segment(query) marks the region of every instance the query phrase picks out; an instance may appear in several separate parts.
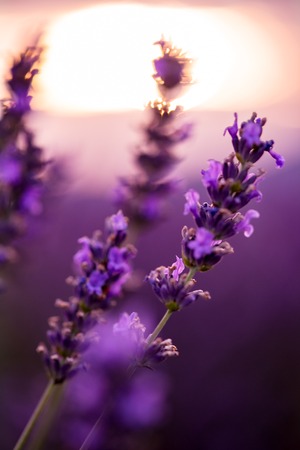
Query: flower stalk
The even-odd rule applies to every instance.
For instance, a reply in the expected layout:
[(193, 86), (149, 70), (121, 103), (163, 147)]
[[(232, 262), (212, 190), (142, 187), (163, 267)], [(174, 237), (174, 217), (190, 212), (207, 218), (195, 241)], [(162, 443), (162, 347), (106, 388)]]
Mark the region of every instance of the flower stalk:
[(23, 450), (29, 439), (33, 430), (45, 409), (57, 386), (53, 381), (54, 380), (49, 380), (49, 381), (38, 403), (18, 440), (13, 449), (14, 450)]

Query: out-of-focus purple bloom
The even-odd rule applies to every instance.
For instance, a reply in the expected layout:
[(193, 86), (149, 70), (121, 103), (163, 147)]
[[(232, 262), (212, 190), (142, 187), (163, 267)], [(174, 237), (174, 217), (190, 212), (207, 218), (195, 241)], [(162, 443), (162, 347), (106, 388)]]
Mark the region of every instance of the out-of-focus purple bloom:
[(2, 107), (0, 123), (0, 242), (7, 247), (14, 245), (13, 241), (25, 231), (28, 221), (28, 216), (40, 214), (42, 210), (42, 195), (44, 191), (44, 174), (47, 163), (43, 159), (42, 149), (34, 144), (34, 134), (27, 129), (26, 119), (30, 109), (32, 82), (34, 77), (38, 72), (38, 66), (42, 49), (37, 46), (28, 47), (16, 60), (14, 60), (6, 83), (10, 97), (1, 103)]
[(73, 258), (73, 263), (74, 269), (76, 274), (80, 274), (82, 275), (92, 270), (94, 266), (92, 252), (90, 246), (90, 242), (89, 238), (85, 237), (84, 237), (80, 239), (79, 238), (78, 243), (82, 245), (82, 248), (76, 252)]
[(177, 311), (201, 298), (208, 299), (210, 298), (209, 293), (201, 290), (196, 290), (192, 291), (196, 281), (194, 279), (187, 281), (187, 273), (183, 273), (182, 266), (183, 262), (179, 257), (176, 262), (169, 267), (161, 266), (150, 272), (146, 279), (161, 302), (165, 304), (166, 308), (172, 311)]
[(236, 226), (236, 231), (239, 232), (243, 232), (246, 237), (250, 237), (254, 231), (254, 227), (253, 226), (250, 222), (253, 218), (259, 218), (260, 216), (259, 212), (251, 209), (247, 211), (243, 218)]
[(32, 184), (32, 185), (28, 187), (28, 189), (24, 191), (22, 198), (20, 200), (20, 208), (21, 210), (31, 214), (32, 215), (38, 215), (42, 212), (43, 208), (42, 202), (41, 199), (43, 190), (43, 186), (40, 184), (35, 184), (37, 185)]
[(148, 372), (140, 372), (131, 380), (118, 398), (116, 413), (122, 424), (131, 429), (138, 429), (146, 427), (159, 425), (164, 417), (166, 412), (166, 408), (165, 397), (168, 390), (166, 382), (162, 375), (152, 371), (152, 372), (146, 371)]
[(9, 246), (5, 246), (0, 244), (0, 265), (4, 264), (5, 263), (15, 262), (17, 259), (17, 253), (13, 248)]
[(108, 255), (108, 261), (107, 266), (108, 272), (112, 274), (119, 273), (126, 273), (130, 271), (130, 267), (128, 261), (128, 249), (126, 248), (112, 247), (109, 252)]
[(103, 292), (103, 288), (105, 284), (108, 279), (108, 275), (107, 273), (103, 271), (95, 270), (90, 275), (88, 279), (86, 284), (89, 294), (94, 294), (100, 297), (101, 297)]
[(98, 368), (106, 373), (110, 378), (124, 376), (130, 368), (134, 370), (140, 367), (150, 367), (154, 364), (159, 363), (170, 357), (178, 356), (177, 348), (173, 345), (170, 339), (164, 340), (158, 337), (153, 342), (149, 343), (145, 335), (146, 328), (135, 311), (129, 315), (125, 312), (120, 315), (118, 322), (113, 324), (109, 321), (100, 325), (94, 329), (94, 334), (100, 336), (90, 347), (87, 354), (87, 361), (92, 361)]
[(139, 316), (135, 311), (130, 314), (124, 313), (120, 316), (118, 323), (117, 321), (113, 326), (113, 333), (122, 337), (128, 338), (132, 341), (136, 343), (140, 343), (144, 339), (144, 335), (146, 328), (141, 322)]
[(36, 46), (27, 47), (25, 51), (19, 55), (19, 58), (15, 60), (11, 69), (11, 76), (7, 82), (9, 88), (13, 97), (14, 107), (17, 111), (23, 113), (30, 109), (30, 103), (31, 97), (29, 94), (34, 76), (38, 73), (38, 69), (36, 68), (36, 64), (39, 60), (42, 49)]
[[(178, 89), (191, 83), (190, 68), (192, 61), (170, 43), (162, 39), (155, 43), (161, 46), (162, 55), (153, 61), (156, 72), (154, 76), (161, 98), (148, 103), (146, 111), (149, 115), (150, 119), (142, 129), (144, 136), (143, 141), (137, 147), (135, 157), (135, 163), (137, 167), (137, 175), (120, 179), (119, 184), (115, 192), (114, 202), (117, 207), (123, 210), (124, 214), (128, 217), (136, 236), (143, 230), (161, 222), (166, 216), (167, 199), (176, 189), (178, 184), (169, 178), (170, 172), (180, 160), (174, 152), (175, 146), (185, 141), (191, 136), (192, 128), (192, 123), (177, 123), (177, 119), (184, 109), (171, 103), (178, 94)], [(169, 95), (173, 96), (172, 100)]]
[(20, 179), (22, 171), (22, 163), (18, 156), (13, 154), (15, 152), (9, 153), (11, 152), (7, 151), (0, 154), (0, 180), (1, 184), (12, 185), (16, 184)]
[(128, 221), (123, 214), (121, 210), (115, 214), (106, 219), (106, 228), (108, 232), (109, 233), (115, 233), (127, 231), (128, 225)]
[(165, 181), (152, 180), (147, 177), (143, 180), (138, 177), (134, 179), (120, 179), (119, 184), (115, 193), (115, 201), (119, 206), (123, 206), (124, 213), (131, 219), (131, 226), (137, 230), (137, 231), (154, 225), (162, 221), (165, 217), (165, 200), (169, 195), (175, 191), (175, 183), (169, 180)]
[(159, 82), (167, 88), (172, 88), (181, 83), (184, 66), (176, 57), (171, 57), (166, 53), (164, 56), (158, 59), (154, 60), (154, 66), (156, 71), (155, 78), (160, 80)]
[(129, 346), (134, 346), (131, 348), (130, 361), (132, 365), (132, 362), (138, 366), (149, 366), (153, 363), (161, 362), (170, 357), (178, 356), (177, 348), (173, 345), (171, 339), (163, 340), (158, 337), (149, 345), (145, 335), (146, 327), (141, 323), (137, 313), (133, 312), (129, 316), (126, 312), (122, 314), (119, 320), (113, 327), (114, 334), (124, 342), (128, 342)]
[(192, 79), (191, 74), (191, 68), (192, 60), (186, 57), (182, 50), (174, 47), (172, 43), (162, 39), (154, 44), (156, 44), (161, 46), (162, 56), (154, 60), (154, 65), (156, 73), (153, 75), (158, 84), (167, 89), (171, 89), (179, 85), (191, 83)]

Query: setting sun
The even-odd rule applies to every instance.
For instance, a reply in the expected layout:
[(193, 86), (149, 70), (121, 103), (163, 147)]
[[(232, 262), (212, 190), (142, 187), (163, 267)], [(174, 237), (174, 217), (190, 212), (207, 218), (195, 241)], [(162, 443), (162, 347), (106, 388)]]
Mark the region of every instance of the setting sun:
[(219, 8), (189, 8), (153, 7), (134, 4), (116, 4), (93, 7), (76, 11), (63, 16), (49, 26), (45, 39), (47, 48), (44, 65), (40, 76), (41, 96), (39, 103), (43, 109), (74, 113), (136, 109), (143, 108), (148, 101), (157, 97), (156, 85), (152, 78), (153, 71), (152, 60), (158, 53), (158, 47), (151, 45), (163, 35), (195, 60), (193, 73), (195, 81), (194, 85), (180, 102), (186, 107), (204, 106), (210, 108), (230, 107), (234, 96), (235, 109), (255, 95), (268, 101), (274, 93), (274, 83), (267, 77), (271, 70), (277, 73), (275, 82), (280, 82), (281, 68), (271, 39), (258, 24), (240, 13)]

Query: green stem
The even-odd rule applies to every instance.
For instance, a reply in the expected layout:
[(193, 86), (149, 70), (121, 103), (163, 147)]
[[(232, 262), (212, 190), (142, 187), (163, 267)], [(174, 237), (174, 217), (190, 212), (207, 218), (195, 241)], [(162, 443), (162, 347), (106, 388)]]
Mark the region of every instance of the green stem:
[(189, 272), (185, 281), (185, 283), (187, 283), (191, 280), (192, 280), (197, 271), (197, 268), (190, 268)]
[(62, 393), (66, 383), (60, 383), (55, 385), (56, 387), (51, 398), (49, 400), (47, 408), (47, 414), (43, 414), (37, 428), (37, 430), (34, 436), (34, 440), (32, 446), (32, 450), (38, 450), (43, 448), (43, 444), (48, 434), (50, 429), (53, 425), (53, 421), (57, 420), (58, 414), (58, 409), (60, 405), (62, 398)]
[(22, 450), (27, 442), (34, 427), (36, 423), (48, 402), (50, 397), (53, 393), (53, 391), (56, 386), (53, 382), (53, 380), (50, 380), (39, 401), (29, 420), (17, 442), (13, 450)]
[(174, 311), (172, 311), (168, 309), (152, 333), (148, 336), (147, 341), (147, 345), (150, 346), (151, 344), (157, 337), (164, 327)]

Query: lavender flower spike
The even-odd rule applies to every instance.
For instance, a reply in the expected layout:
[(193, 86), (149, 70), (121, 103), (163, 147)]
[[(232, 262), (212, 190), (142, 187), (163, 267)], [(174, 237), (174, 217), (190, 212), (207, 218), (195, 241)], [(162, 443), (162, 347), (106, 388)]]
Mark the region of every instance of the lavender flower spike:
[(169, 311), (177, 311), (201, 298), (208, 299), (210, 298), (209, 293), (201, 290), (192, 290), (196, 282), (194, 279), (188, 280), (188, 274), (183, 272), (185, 267), (182, 259), (177, 257), (177, 261), (169, 267), (161, 266), (150, 272), (146, 279), (150, 284), (154, 292), (162, 303), (164, 303), (166, 307)]
[(202, 181), (210, 197), (210, 202), (199, 203), (199, 196), (194, 190), (190, 189), (185, 196), (187, 201), (185, 205), (184, 214), (191, 213), (196, 223), (196, 228), (189, 228), (185, 226), (182, 231), (182, 255), (185, 266), (201, 271), (209, 270), (220, 261), (223, 256), (234, 251), (228, 242), (224, 240), (242, 231), (246, 237), (250, 237), (254, 230), (251, 220), (260, 216), (256, 210), (251, 209), (243, 216), (239, 211), (253, 199), (261, 200), (262, 195), (256, 186), (263, 176), (263, 171), (249, 172), (255, 163), (267, 152), (275, 159), (278, 167), (282, 167), (284, 163), (283, 157), (274, 152), (272, 140), (264, 142), (261, 138), (266, 119), (259, 119), (254, 112), (248, 121), (242, 123), (239, 130), (238, 125), (238, 118), (235, 112), (233, 125), (225, 129), (224, 134), (228, 131), (231, 137), (234, 151), (223, 163), (210, 159), (208, 170), (202, 170)]
[[(48, 163), (43, 159), (43, 150), (34, 143), (34, 135), (27, 127), (26, 119), (31, 109), (30, 104), (31, 100), (32, 82), (38, 70), (42, 48), (35, 46), (30, 46), (13, 61), (6, 83), (8, 90), (8, 98), (1, 101), (0, 112), (0, 244), (15, 253), (14, 241), (23, 234), (27, 227), (29, 217), (39, 214), (42, 210), (41, 198), (44, 190), (45, 170)], [(0, 259), (0, 266), (9, 260), (4, 261)]]
[(192, 80), (191, 73), (191, 66), (192, 60), (185, 55), (182, 50), (175, 47), (172, 43), (162, 39), (154, 44), (156, 44), (161, 46), (162, 56), (154, 60), (154, 65), (156, 72), (154, 76), (159, 85), (166, 89), (171, 89), (179, 85), (190, 84)]
[(170, 177), (171, 170), (182, 160), (176, 155), (175, 150), (176, 145), (185, 141), (190, 137), (192, 129), (192, 123), (177, 123), (177, 117), (182, 113), (183, 108), (173, 102), (178, 96), (183, 86), (188, 86), (191, 82), (190, 69), (192, 61), (183, 54), (181, 50), (163, 38), (154, 44), (159, 45), (162, 54), (153, 61), (155, 72), (153, 76), (156, 82), (159, 93), (159, 98), (148, 103), (146, 110), (149, 116), (149, 121), (142, 127), (143, 137), (141, 143), (137, 146), (135, 154), (136, 174), (121, 178), (115, 191), (115, 205), (122, 210), (130, 220), (131, 227), (136, 237), (145, 229), (149, 228), (165, 219), (167, 208), (167, 199), (177, 188), (178, 182)]
[(264, 152), (269, 152), (276, 161), (277, 167), (281, 168), (284, 164), (284, 158), (273, 151), (274, 140), (264, 141), (261, 140), (263, 128), (266, 123), (266, 118), (257, 118), (257, 114), (253, 113), (251, 117), (248, 121), (242, 123), (239, 130), (237, 123), (237, 115), (235, 112), (235, 120), (233, 126), (225, 128), (224, 134), (228, 131), (231, 136), (234, 149), (238, 158), (243, 164), (248, 163), (254, 163), (260, 159)]
[(73, 286), (75, 295), (67, 301), (60, 300), (56, 301), (56, 306), (61, 310), (61, 315), (49, 320), (50, 329), (47, 334), (49, 344), (49, 348), (42, 342), (36, 350), (42, 355), (48, 374), (55, 384), (62, 383), (84, 367), (83, 354), (89, 346), (91, 342), (90, 332), (101, 320), (103, 312), (114, 305), (116, 300), (122, 293), (122, 289), (131, 272), (131, 261), (135, 254), (135, 249), (129, 245), (123, 245), (127, 235), (127, 220), (121, 211), (106, 219), (106, 239), (102, 239), (99, 232), (94, 234), (93, 238), (84, 237), (78, 241), (82, 247), (75, 255), (73, 261), (76, 275), (67, 280)]

